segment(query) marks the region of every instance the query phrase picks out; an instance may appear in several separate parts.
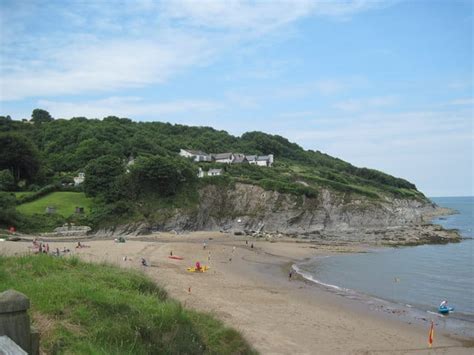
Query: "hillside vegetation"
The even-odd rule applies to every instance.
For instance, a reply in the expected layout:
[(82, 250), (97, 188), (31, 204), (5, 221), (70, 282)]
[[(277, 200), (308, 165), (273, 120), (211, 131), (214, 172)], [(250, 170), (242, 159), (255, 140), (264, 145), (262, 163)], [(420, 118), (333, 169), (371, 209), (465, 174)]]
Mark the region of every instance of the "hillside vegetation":
[(41, 331), (41, 346), (46, 353), (83, 354), (253, 354), (254, 352), (244, 339), (235, 331), (226, 327), (208, 315), (185, 309), (177, 302), (168, 298), (165, 292), (141, 273), (124, 270), (104, 264), (98, 265), (81, 262), (75, 258), (56, 258), (41, 255), (22, 257), (0, 257), (0, 292), (12, 288), (27, 295), (31, 301), (33, 321)]
[[(95, 201), (89, 217), (91, 224), (124, 217), (128, 220), (146, 219), (156, 207), (175, 207), (195, 205), (198, 197), (197, 191), (199, 187), (208, 184), (223, 184), (230, 187), (236, 182), (258, 185), (265, 189), (316, 198), (322, 189), (328, 189), (347, 196), (357, 195), (372, 199), (382, 199), (386, 196), (393, 197), (426, 200), (411, 182), (372, 169), (360, 168), (318, 151), (306, 150), (282, 137), (258, 132), (248, 132), (239, 137), (208, 127), (192, 127), (159, 122), (134, 122), (126, 118), (107, 117), (102, 120), (77, 117), (69, 120), (53, 118), (41, 110), (35, 110), (32, 120), (23, 122), (14, 121), (6, 117), (0, 117), (0, 190), (6, 191), (27, 190), (35, 191), (47, 185), (68, 186), (78, 172), (86, 172), (86, 181), (79, 188)], [(178, 155), (180, 148), (201, 150), (209, 153), (228, 152), (263, 155), (272, 153), (276, 159), (272, 168), (249, 165), (225, 165), (213, 163), (195, 163)], [(199, 166), (206, 170), (212, 167), (224, 168), (224, 177), (197, 179), (197, 171)], [(10, 216), (0, 215), (0, 224), (5, 224), (15, 213), (10, 206)], [(127, 167), (127, 162), (131, 157), (135, 158), (135, 164)], [(10, 197), (2, 197), (5, 202)]]
[(83, 207), (86, 215), (90, 212), (90, 207), (92, 203), (91, 199), (86, 197), (84, 193), (64, 191), (65, 192), (54, 192), (33, 201), (24, 203), (18, 206), (17, 210), (22, 213), (28, 215), (39, 214), (43, 214), (48, 206), (56, 208), (56, 213), (64, 217), (68, 217), (75, 213), (75, 207)]

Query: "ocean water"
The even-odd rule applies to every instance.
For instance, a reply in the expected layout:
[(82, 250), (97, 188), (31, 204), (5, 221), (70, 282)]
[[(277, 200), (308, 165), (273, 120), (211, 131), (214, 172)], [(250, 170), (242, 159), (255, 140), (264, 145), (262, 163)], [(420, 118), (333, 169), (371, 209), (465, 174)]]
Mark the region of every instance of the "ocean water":
[(296, 266), (297, 270), (313, 281), (341, 291), (355, 292), (400, 304), (412, 306), (419, 310), (436, 312), (438, 305), (443, 299), (447, 299), (450, 306), (456, 307), (452, 317), (470, 321), (474, 320), (474, 260), (473, 217), (474, 197), (444, 197), (432, 199), (436, 204), (457, 210), (459, 214), (437, 218), (434, 222), (448, 228), (457, 228), (465, 239), (460, 243), (453, 243), (445, 245), (427, 245), (398, 248), (389, 248), (367, 253), (337, 255), (317, 258)]

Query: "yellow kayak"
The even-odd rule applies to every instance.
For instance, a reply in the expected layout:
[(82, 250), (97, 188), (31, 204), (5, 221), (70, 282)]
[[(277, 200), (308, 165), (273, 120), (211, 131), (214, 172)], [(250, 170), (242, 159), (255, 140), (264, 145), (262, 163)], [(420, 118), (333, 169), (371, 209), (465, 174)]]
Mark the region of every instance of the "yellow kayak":
[(189, 267), (188, 266), (187, 271), (192, 272), (204, 272), (208, 271), (210, 267), (208, 266), (201, 266), (201, 268), (199, 270), (194, 267)]

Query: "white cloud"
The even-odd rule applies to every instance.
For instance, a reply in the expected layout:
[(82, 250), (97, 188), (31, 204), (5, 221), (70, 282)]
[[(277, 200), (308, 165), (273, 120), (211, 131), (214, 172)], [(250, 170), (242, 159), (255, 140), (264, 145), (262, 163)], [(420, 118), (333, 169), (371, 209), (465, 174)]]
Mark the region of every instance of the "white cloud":
[(108, 116), (128, 117), (132, 119), (151, 120), (161, 118), (167, 119), (176, 114), (189, 114), (204, 113), (209, 114), (217, 111), (223, 108), (221, 104), (213, 101), (201, 100), (180, 100), (156, 103), (149, 103), (138, 97), (110, 97), (104, 99), (79, 102), (67, 102), (43, 100), (38, 100), (38, 105), (47, 110), (56, 118), (69, 118), (82, 116), (92, 118), (102, 118)]
[[(1, 95), (3, 100), (14, 100), (29, 96), (45, 96), (71, 94), (93, 91), (111, 91), (122, 88), (133, 87), (140, 87), (147, 84), (164, 82), (176, 72), (191, 65), (196, 65), (208, 59), (211, 54), (205, 40), (186, 36), (177, 36), (170, 38), (163, 38), (156, 41), (149, 40), (137, 41), (116, 40), (103, 43), (96, 41), (92, 43), (71, 45), (50, 53), (44, 61), (44, 68), (34, 65), (6, 73), (1, 77)], [(47, 62), (51, 60), (56, 64), (56, 68), (50, 68)]]
[(354, 112), (363, 110), (374, 109), (392, 106), (398, 102), (398, 98), (395, 96), (381, 96), (379, 97), (375, 97), (359, 99), (350, 99), (338, 102), (333, 105), (333, 107), (343, 111)]
[[(23, 5), (20, 1), (1, 8), (2, 32), (0, 40), (2, 60), (0, 64), (0, 99), (5, 100), (18, 100), (30, 97), (44, 97), (71, 94), (102, 92), (113, 92), (118, 89), (142, 87), (167, 81), (180, 71), (208, 64), (228, 49), (246, 41), (261, 40), (261, 36), (289, 25), (306, 16), (314, 15), (334, 17), (346, 16), (380, 6), (379, 2), (356, 0), (339, 3), (304, 0), (251, 1), (243, 0), (215, 1), (168, 1), (158, 2), (144, 0), (137, 2), (125, 2), (118, 5), (111, 2), (85, 2), (71, 6), (54, 3)], [(331, 94), (340, 90), (338, 82), (320, 82), (314, 89), (322, 93)], [(39, 18), (50, 25), (44, 26), (37, 32), (31, 32), (31, 27)]]
[(464, 98), (453, 100), (450, 102), (448, 103), (451, 105), (474, 105), (474, 98), (470, 97), (472, 98)]

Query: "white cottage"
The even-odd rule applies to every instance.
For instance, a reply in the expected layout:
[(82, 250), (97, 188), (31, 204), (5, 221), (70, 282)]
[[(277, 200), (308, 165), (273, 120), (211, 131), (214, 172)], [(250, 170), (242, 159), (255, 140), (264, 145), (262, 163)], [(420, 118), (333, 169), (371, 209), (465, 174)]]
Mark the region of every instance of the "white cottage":
[(212, 157), (213, 158), (215, 162), (221, 163), (225, 163), (230, 164), (234, 161), (235, 157), (233, 153), (220, 153), (218, 154), (213, 154)]
[(85, 179), (85, 173), (81, 172), (77, 174), (79, 175), (73, 178), (74, 182), (74, 185), (77, 186), (83, 183)]
[(209, 169), (208, 174), (208, 176), (218, 176), (222, 175), (222, 169)]
[(212, 159), (210, 155), (204, 152), (197, 150), (184, 149), (180, 149), (180, 156), (182, 156), (188, 158), (192, 158), (196, 162), (208, 161), (212, 161)]
[(258, 156), (256, 159), (256, 163), (258, 166), (262, 166), (271, 167), (273, 163), (273, 154), (268, 154), (270, 155), (262, 156)]

